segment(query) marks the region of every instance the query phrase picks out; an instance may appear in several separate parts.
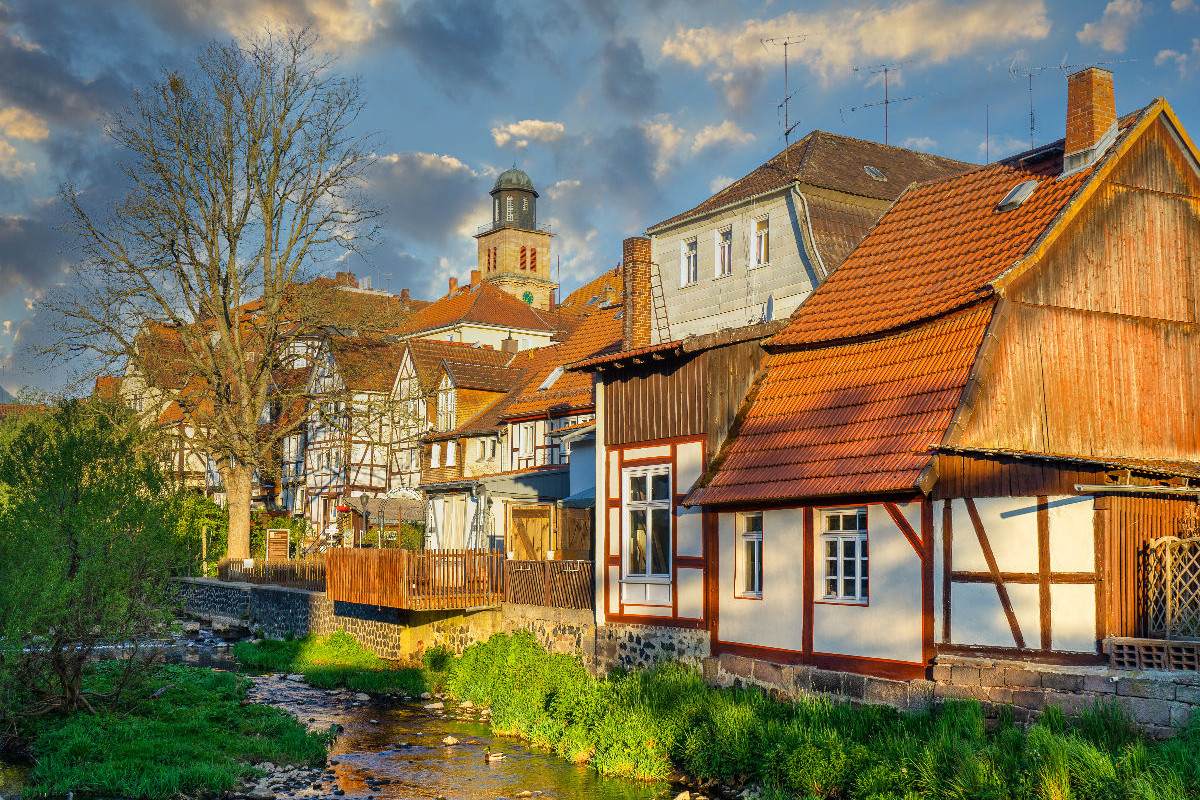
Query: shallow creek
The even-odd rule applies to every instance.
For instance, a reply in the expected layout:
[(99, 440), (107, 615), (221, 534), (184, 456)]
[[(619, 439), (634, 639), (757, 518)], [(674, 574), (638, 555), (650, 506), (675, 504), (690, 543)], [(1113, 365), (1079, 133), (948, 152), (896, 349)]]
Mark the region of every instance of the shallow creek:
[[(570, 764), (555, 755), (530, 748), (511, 738), (494, 736), (477, 709), (462, 709), (446, 699), (444, 712), (385, 698), (368, 701), (351, 691), (318, 689), (280, 676), (258, 676), (249, 698), (285, 709), (316, 730), (336, 724), (345, 729), (332, 747), (326, 768), (320, 778), (300, 790), (276, 790), (276, 796), (368, 798), (439, 798), (470, 800), (514, 797), (581, 798), (600, 800), (652, 800), (675, 797), (671, 787), (666, 783), (653, 785), (600, 777), (592, 768)], [(488, 750), (504, 754), (504, 759), (488, 761)], [(442, 744), (445, 737), (459, 739), (458, 745)]]

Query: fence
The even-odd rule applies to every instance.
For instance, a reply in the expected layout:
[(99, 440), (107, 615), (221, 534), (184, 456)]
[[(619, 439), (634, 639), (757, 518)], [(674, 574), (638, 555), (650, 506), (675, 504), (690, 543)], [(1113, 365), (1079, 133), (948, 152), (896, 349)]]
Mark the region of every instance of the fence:
[(1149, 541), (1146, 552), (1147, 632), (1150, 636), (1171, 639), (1200, 638), (1200, 537), (1186, 538), (1168, 536)]
[(592, 609), (594, 596), (593, 579), (593, 567), (591, 561), (540, 561), (508, 560), (505, 564), (504, 601), (508, 602), (561, 608)]
[(253, 566), (246, 566), (247, 562), (241, 559), (222, 559), (218, 564), (218, 578), (223, 581), (242, 582), (260, 584), (267, 584), (318, 591), (325, 591), (326, 567), (325, 559), (319, 556), (296, 560), (279, 559), (275, 560), (254, 559), (250, 562)]
[(452, 610), (497, 605), (502, 599), (503, 554), (477, 550), (422, 550), (333, 548), (326, 553), (327, 569), (326, 592), (332, 600), (410, 610)]

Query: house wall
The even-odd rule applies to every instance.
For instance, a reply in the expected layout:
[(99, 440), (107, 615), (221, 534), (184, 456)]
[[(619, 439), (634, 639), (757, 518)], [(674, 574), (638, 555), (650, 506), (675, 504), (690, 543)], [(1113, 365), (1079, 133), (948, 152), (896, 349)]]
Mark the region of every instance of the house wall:
[[(651, 233), (652, 257), (659, 269), (672, 340), (758, 322), (786, 318), (819, 281), (820, 271), (802, 242), (807, 235), (807, 219), (787, 189), (764, 197)], [(755, 221), (767, 216), (770, 229), (770, 264), (754, 268), (751, 263)], [(717, 278), (717, 232), (732, 227), (733, 257), (731, 275)], [(681, 287), (682, 244), (694, 237), (698, 245), (697, 283)], [(654, 343), (659, 341), (658, 330), (652, 331)]]
[(420, 333), (422, 338), (438, 339), (442, 340), (487, 345), (500, 350), (503, 342), (510, 337), (517, 340), (520, 350), (552, 345), (552, 331), (535, 331), (520, 329), (466, 324), (464, 323), (448, 328)]

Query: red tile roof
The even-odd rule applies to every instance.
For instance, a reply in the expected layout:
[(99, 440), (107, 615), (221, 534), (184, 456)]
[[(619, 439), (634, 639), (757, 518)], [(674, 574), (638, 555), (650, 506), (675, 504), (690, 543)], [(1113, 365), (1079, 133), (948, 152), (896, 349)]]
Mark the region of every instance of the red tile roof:
[(540, 314), (538, 310), (496, 287), (487, 280), (474, 284), (468, 284), (416, 311), (409, 322), (400, 331), (407, 334), (417, 334), (465, 323), (500, 326), (533, 331), (553, 332), (558, 328)]
[[(911, 183), (962, 173), (975, 165), (920, 152), (820, 131), (813, 131), (769, 161), (688, 211), (651, 226), (649, 232), (704, 214), (796, 182), (881, 200), (893, 200)], [(888, 180), (876, 180), (864, 169), (866, 165), (876, 167)]]
[(518, 368), (486, 364), (458, 362), (446, 359), (443, 363), (444, 368), (451, 377), (456, 388), (480, 390), (495, 392), (507, 392), (513, 389), (524, 375), (524, 371)]
[(441, 340), (417, 338), (408, 340), (407, 344), (417, 375), (418, 385), (425, 394), (436, 391), (444, 361), (450, 361), (463, 364), (475, 364), (495, 366), (503, 366), (513, 359), (514, 354), (507, 353), (489, 347), (460, 342), (453, 342)]
[(914, 489), (922, 470), (929, 464), (957, 406), (991, 316), (992, 304), (985, 303), (912, 329), (860, 342), (775, 354), (767, 359), (765, 375), (734, 435), (715, 461), (709, 479), (687, 497), (687, 504), (749, 503), (792, 498), (893, 491)]
[(107, 402), (116, 402), (120, 400), (120, 391), (123, 380), (122, 376), (99, 375), (95, 378), (92, 397)]
[(402, 359), (406, 343), (388, 338), (346, 337), (334, 336), (329, 339), (332, 356), (339, 375), (347, 388), (354, 391), (371, 392), (387, 392), (391, 390)]
[(619, 304), (622, 300), (623, 281), (620, 266), (601, 274), (567, 296), (558, 306), (559, 310), (572, 313), (583, 314), (595, 309), (598, 305), (608, 302)]

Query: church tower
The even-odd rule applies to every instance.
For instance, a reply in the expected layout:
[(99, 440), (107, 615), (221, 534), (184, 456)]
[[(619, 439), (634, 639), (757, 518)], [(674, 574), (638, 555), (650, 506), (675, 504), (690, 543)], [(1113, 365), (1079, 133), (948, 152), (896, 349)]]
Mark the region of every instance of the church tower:
[(489, 224), (482, 226), (476, 236), (478, 243), (478, 268), (483, 278), (499, 288), (537, 308), (548, 309), (558, 284), (551, 280), (551, 233), (548, 226), (538, 226), (536, 220), (536, 201), (539, 196), (527, 174), (514, 167), (500, 174), (491, 190), (493, 218)]

